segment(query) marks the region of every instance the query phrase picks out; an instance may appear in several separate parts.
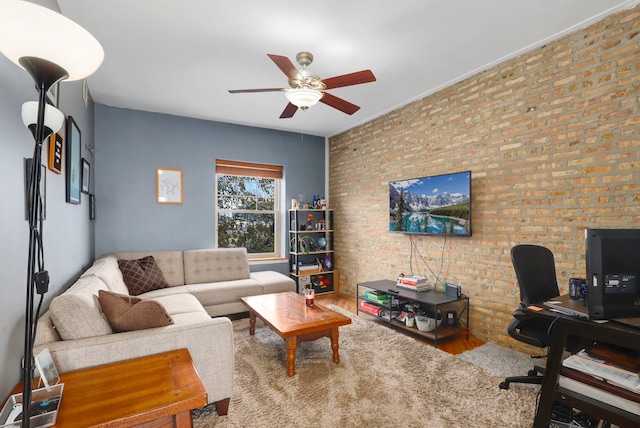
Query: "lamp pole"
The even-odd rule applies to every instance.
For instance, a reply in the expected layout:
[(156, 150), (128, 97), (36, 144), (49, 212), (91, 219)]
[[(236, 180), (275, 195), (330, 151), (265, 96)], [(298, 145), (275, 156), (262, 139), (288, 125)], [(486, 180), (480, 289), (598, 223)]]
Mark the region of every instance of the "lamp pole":
[(45, 123), (46, 93), (52, 85), (62, 79), (67, 77), (67, 72), (60, 66), (44, 59), (33, 57), (22, 57), (19, 61), (22, 66), (34, 79), (38, 92), (38, 108), (36, 126), (34, 135), (35, 143), (32, 163), (30, 185), (28, 190), (29, 220), (29, 241), (27, 275), (26, 300), (23, 376), (23, 415), (21, 423), (21, 428), (29, 428), (33, 377), (33, 350), (36, 320), (34, 314), (34, 299), (35, 293), (42, 294), (47, 291), (49, 280), (48, 271), (40, 270), (43, 266), (42, 260), (37, 264), (39, 252), (41, 255), (41, 231), (38, 222), (41, 204), (40, 186), (41, 176), (41, 157)]

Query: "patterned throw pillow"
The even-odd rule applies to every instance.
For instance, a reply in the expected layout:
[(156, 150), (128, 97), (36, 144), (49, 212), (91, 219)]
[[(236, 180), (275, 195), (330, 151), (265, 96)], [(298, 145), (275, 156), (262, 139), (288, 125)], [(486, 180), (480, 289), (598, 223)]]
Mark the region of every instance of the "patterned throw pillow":
[(135, 260), (118, 260), (118, 264), (123, 276), (124, 281), (129, 291), (130, 295), (134, 296), (158, 289), (170, 287), (152, 255)]
[(172, 319), (160, 302), (149, 299), (149, 300), (118, 294), (100, 289), (98, 297), (102, 310), (115, 332), (132, 331), (165, 326), (173, 324)]

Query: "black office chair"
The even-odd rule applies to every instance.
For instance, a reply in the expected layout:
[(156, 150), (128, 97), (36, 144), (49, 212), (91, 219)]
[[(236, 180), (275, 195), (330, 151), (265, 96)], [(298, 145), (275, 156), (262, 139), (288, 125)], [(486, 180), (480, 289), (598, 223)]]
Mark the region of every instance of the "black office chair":
[[(511, 250), (511, 258), (520, 290), (520, 308), (513, 313), (514, 318), (508, 326), (508, 334), (519, 341), (542, 348), (548, 347), (549, 338), (548, 331), (552, 321), (526, 312), (521, 310), (529, 305), (552, 299), (560, 295), (556, 276), (554, 256), (550, 250), (544, 247), (536, 245), (523, 244), (514, 246)], [(502, 389), (508, 389), (510, 383), (542, 384), (544, 368), (539, 366), (534, 366), (533, 370), (529, 371), (527, 376), (520, 376), (508, 377), (498, 385)]]

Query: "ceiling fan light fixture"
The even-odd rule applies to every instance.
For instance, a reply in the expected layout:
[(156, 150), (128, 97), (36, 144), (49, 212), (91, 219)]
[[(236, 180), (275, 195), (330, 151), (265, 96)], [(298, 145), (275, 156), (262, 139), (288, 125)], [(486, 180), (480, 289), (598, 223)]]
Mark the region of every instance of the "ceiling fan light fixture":
[(286, 97), (290, 103), (303, 110), (303, 111), (316, 104), (323, 97), (323, 93), (317, 90), (308, 88), (298, 88), (294, 89), (290, 89), (285, 92)]

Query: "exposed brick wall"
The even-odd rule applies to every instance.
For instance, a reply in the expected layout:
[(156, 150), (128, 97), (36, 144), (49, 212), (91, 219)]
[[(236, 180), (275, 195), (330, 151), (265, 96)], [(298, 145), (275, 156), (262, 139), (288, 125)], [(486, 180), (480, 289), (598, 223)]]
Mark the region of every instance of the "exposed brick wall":
[[(340, 271), (341, 291), (355, 296), (355, 283), (384, 278), (393, 279), (399, 272), (410, 273), (411, 239), (415, 244), (412, 273), (434, 278), (427, 266), (443, 281), (461, 284), (471, 303), (471, 329), (477, 337), (528, 351), (508, 336), (505, 329), (520, 298), (509, 254), (511, 246), (521, 243), (538, 243), (549, 247), (554, 252), (560, 290), (567, 293), (569, 277), (585, 277), (584, 229), (588, 227), (611, 228), (640, 228), (640, 7), (608, 17), (600, 22), (482, 72), (434, 94), (330, 139), (329, 196), (334, 213), (336, 266)], [(448, 238), (388, 233), (388, 183), (399, 179), (472, 170), (473, 230), (472, 238)]]

